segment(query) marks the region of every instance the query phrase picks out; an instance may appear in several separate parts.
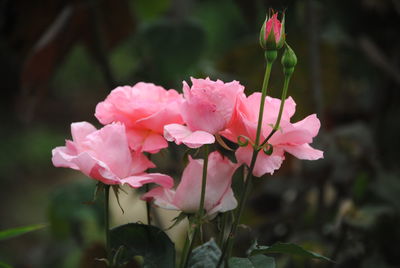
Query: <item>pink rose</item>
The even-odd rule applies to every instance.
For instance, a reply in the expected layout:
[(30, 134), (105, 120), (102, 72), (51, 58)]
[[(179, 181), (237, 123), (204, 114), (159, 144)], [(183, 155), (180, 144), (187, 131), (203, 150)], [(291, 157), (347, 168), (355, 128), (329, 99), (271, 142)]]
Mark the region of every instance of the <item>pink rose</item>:
[[(296, 104), (290, 96), (285, 103), (279, 130), (271, 138), (268, 143), (273, 146), (273, 151), (271, 155), (267, 155), (261, 150), (258, 154), (253, 174), (258, 177), (268, 173), (272, 174), (275, 170), (279, 169), (284, 159), (284, 152), (287, 152), (300, 159), (312, 160), (316, 160), (323, 157), (323, 152), (312, 148), (309, 144), (318, 133), (320, 126), (320, 122), (315, 114), (311, 115), (296, 123), (291, 123), (290, 118), (294, 115)], [(258, 116), (260, 104), (261, 93), (255, 93), (247, 97), (242, 97), (238, 99), (237, 105), (230, 125), (227, 130), (222, 133), (223, 136), (236, 143), (238, 138), (241, 135), (248, 137), (254, 144), (256, 133)], [(261, 142), (267, 137), (272, 130), (273, 125), (275, 124), (278, 113), (281, 100), (269, 97), (266, 97), (262, 131), (261, 132)], [(239, 148), (236, 152), (236, 157), (238, 162), (250, 165), (253, 149), (250, 143), (248, 146)]]
[(213, 135), (217, 134), (225, 129), (231, 118), (234, 107), (236, 102), (237, 96), (242, 95), (245, 88), (236, 81), (225, 83), (219, 80), (213, 81), (208, 78), (204, 79), (197, 79), (191, 78), (192, 84), (192, 88), (185, 82), (183, 83), (184, 101), (181, 105), (181, 113), (186, 126), (175, 124), (166, 125), (164, 129), (164, 136), (169, 141), (174, 141), (178, 144), (183, 143), (192, 148), (197, 148), (204, 144), (210, 144), (214, 143), (215, 139)]
[[(190, 156), (189, 163), (183, 173), (181, 181), (176, 190), (168, 189), (161, 187), (154, 188), (141, 198), (148, 201), (154, 200), (154, 204), (162, 208), (182, 211), (188, 213), (194, 213), (198, 210), (199, 206), (201, 192), (203, 159), (192, 159)], [(237, 202), (234, 196), (231, 186), (232, 176), (238, 166), (217, 152), (213, 152), (209, 156), (206, 190), (205, 195), (205, 202), (204, 207), (210, 219), (217, 214), (215, 213), (228, 211), (236, 208)]]
[(279, 13), (273, 13), (271, 17), (267, 16), (267, 17), (261, 29), (260, 38), (260, 43), (263, 48), (269, 50), (275, 50), (279, 49), (284, 45), (285, 41), (285, 25), (284, 16), (282, 22), (277, 18), (278, 14)]
[(149, 83), (140, 82), (132, 87), (130, 86), (118, 87), (111, 92), (107, 97), (105, 101), (101, 102), (97, 105), (95, 115), (102, 124), (108, 124), (112, 122), (122, 122), (126, 127), (130, 147), (136, 151), (144, 151), (152, 153), (157, 153), (160, 149), (168, 147), (168, 143), (163, 136), (164, 125), (175, 123), (183, 123), (179, 110), (179, 105), (184, 98), (174, 90), (166, 90), (162, 87)]
[(126, 183), (132, 187), (137, 188), (147, 183), (156, 183), (165, 187), (169, 188), (173, 186), (173, 179), (169, 176), (157, 173), (153, 173), (149, 174), (145, 173), (146, 169), (155, 167), (155, 165), (139, 152), (132, 153), (129, 148), (124, 125), (117, 123), (104, 126), (102, 129), (98, 130), (88, 122), (71, 123), (72, 140), (66, 140), (66, 146), (56, 148), (52, 150), (52, 161), (55, 167), (65, 167), (79, 170), (86, 175), (109, 185), (124, 184)]

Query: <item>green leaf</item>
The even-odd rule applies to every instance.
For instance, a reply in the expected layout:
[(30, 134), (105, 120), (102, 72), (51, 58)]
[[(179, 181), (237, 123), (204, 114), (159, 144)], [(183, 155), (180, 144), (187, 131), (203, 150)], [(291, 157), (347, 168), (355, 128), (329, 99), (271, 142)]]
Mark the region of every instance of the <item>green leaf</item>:
[(256, 256), (251, 256), (248, 258), (240, 258), (234, 257), (229, 259), (229, 267), (232, 268), (275, 268), (275, 259), (271, 257), (268, 257), (264, 255), (254, 255)]
[(131, 223), (119, 226), (111, 230), (110, 235), (110, 242), (113, 253), (118, 251), (118, 256), (116, 262), (119, 266), (131, 260), (136, 256), (142, 256), (144, 260), (143, 267), (149, 268), (153, 267), (156, 268), (160, 267), (165, 268), (174, 268), (175, 264), (175, 250), (173, 242), (169, 238), (163, 231), (156, 227), (152, 226), (135, 223)]
[(212, 267), (216, 267), (217, 264), (221, 255), (221, 251), (218, 246), (212, 238), (211, 240), (207, 242), (193, 250), (192, 254), (189, 260), (189, 267), (194, 268)]
[(15, 237), (23, 234), (41, 229), (47, 226), (44, 224), (34, 224), (36, 225), (32, 225), (14, 228), (4, 230), (0, 231), (0, 240), (3, 240)]
[(0, 268), (12, 268), (12, 266), (3, 262), (0, 262)]
[(316, 253), (304, 249), (298, 245), (291, 243), (284, 243), (278, 242), (271, 246), (257, 246), (251, 251), (250, 255), (264, 254), (277, 253), (284, 253), (293, 255), (297, 255), (309, 258), (314, 258), (333, 262), (332, 260), (326, 257)]

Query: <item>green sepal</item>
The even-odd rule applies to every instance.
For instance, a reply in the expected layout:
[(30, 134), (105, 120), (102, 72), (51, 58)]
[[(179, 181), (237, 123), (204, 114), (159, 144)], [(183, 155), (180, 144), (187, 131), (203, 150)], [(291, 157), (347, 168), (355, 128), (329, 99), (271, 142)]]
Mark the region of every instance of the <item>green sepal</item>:
[(118, 204), (123, 214), (124, 214), (124, 208), (123, 210), (121, 203), (120, 205), (119, 195), (119, 191), (121, 191), (125, 193), (127, 193), (119, 186), (121, 185), (111, 185), (112, 189), (114, 193)]
[(177, 225), (183, 220), (187, 217), (188, 217), (188, 214), (183, 212), (181, 212), (178, 216), (173, 219), (172, 218), (173, 224), (171, 226), (164, 230), (165, 231), (167, 231), (171, 229)]
[[(101, 182), (97, 182), (93, 196), (92, 204), (93, 203), (97, 200), (98, 197), (102, 192), (104, 190), (105, 184)], [(86, 202), (89, 203), (91, 202)]]
[(229, 151), (234, 151), (233, 149), (228, 146), (219, 134), (215, 134), (216, 141), (225, 149)]
[(250, 142), (250, 138), (246, 136), (242, 135), (239, 135), (237, 139), (237, 142), (240, 147), (246, 147)]
[(283, 67), (283, 71), (285, 76), (291, 76), (294, 71), (294, 69), (297, 64), (297, 57), (295, 53), (287, 43), (286, 44), (286, 48), (283, 54), (281, 59), (281, 63)]
[(266, 143), (262, 148), (263, 152), (267, 155), (269, 156), (272, 155), (273, 151), (273, 147), (272, 144)]
[(282, 21), (281, 24), (281, 28), (280, 39), (278, 43), (276, 45), (276, 49), (278, 49), (278, 50), (282, 48), (285, 43), (286, 38), (285, 27), (285, 13), (283, 13)]
[(265, 30), (266, 28), (266, 22), (267, 22), (269, 18), (268, 17), (268, 13), (266, 17), (266, 18), (261, 28), (259, 38), (260, 46), (264, 49), (266, 49)]

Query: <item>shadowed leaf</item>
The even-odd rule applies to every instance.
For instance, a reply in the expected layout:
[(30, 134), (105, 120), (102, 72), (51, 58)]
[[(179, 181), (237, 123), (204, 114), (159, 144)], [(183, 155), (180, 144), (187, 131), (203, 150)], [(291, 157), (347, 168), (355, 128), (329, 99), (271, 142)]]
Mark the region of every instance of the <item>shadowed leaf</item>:
[(163, 231), (156, 227), (152, 226), (134, 223), (130, 223), (125, 225), (119, 226), (111, 230), (110, 241), (113, 252), (118, 252), (118, 256), (115, 261), (119, 266), (130, 261), (136, 256), (142, 256), (144, 260), (143, 267), (152, 267), (156, 268), (160, 267), (167, 268), (175, 268), (175, 250), (173, 242), (169, 238)]
[(257, 246), (251, 251), (250, 255), (264, 254), (277, 253), (283, 253), (287, 254), (303, 256), (309, 258), (314, 258), (333, 262), (333, 261), (326, 257), (316, 253), (304, 249), (298, 245), (291, 243), (284, 243), (278, 242), (271, 246)]
[(256, 256), (251, 256), (248, 258), (240, 258), (234, 257), (229, 259), (229, 267), (234, 268), (275, 268), (275, 262), (274, 258), (265, 256), (263, 255), (254, 255)]
[(192, 254), (189, 261), (189, 267), (195, 268), (210, 267), (216, 267), (217, 264), (221, 255), (221, 251), (213, 239), (209, 241), (193, 250)]
[(4, 230), (0, 231), (0, 240), (3, 240), (15, 237), (23, 234), (41, 229), (47, 226), (44, 224), (34, 224), (36, 225), (32, 225), (14, 228)]

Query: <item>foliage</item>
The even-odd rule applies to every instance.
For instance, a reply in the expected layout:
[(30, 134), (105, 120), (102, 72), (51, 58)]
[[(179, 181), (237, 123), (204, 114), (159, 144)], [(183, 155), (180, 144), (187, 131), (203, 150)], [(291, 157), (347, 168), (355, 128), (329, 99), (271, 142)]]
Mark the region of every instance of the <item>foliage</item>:
[(12, 228), (0, 231), (0, 240), (3, 240), (8, 239), (34, 231), (39, 230), (47, 226), (44, 224), (36, 224), (34, 225), (24, 226), (22, 227)]
[(136, 256), (141, 256), (144, 258), (143, 267), (154, 268), (158, 267), (173, 268), (175, 267), (175, 251), (173, 242), (169, 238), (163, 231), (153, 226), (131, 223), (125, 225), (119, 226), (111, 230), (110, 239), (111, 247), (114, 253), (114, 260), (115, 264), (121, 265), (126, 263), (133, 259)]

